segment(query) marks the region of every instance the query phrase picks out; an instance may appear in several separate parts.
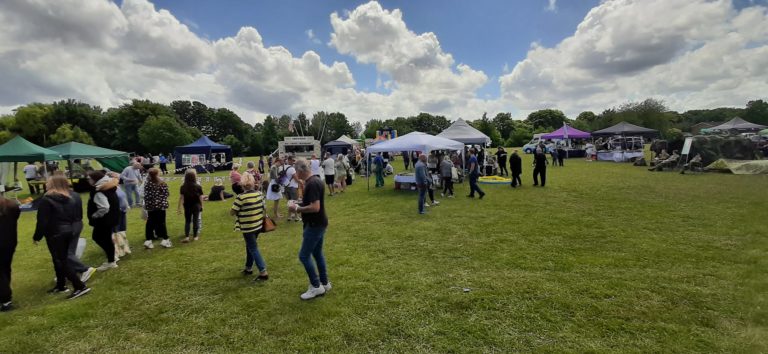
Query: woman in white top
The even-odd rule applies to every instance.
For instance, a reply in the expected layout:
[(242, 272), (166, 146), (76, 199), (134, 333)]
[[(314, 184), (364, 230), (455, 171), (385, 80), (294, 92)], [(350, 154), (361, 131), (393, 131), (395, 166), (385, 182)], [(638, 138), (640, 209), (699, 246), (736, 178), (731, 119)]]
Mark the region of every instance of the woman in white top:
[(279, 203), (282, 198), (282, 186), (278, 182), (281, 173), (283, 169), (282, 164), (282, 160), (278, 157), (270, 168), (269, 173), (269, 185), (267, 189), (267, 200), (274, 201), (274, 218), (280, 218), (283, 216), (279, 214)]
[(330, 196), (334, 195), (335, 170), (335, 161), (331, 158), (330, 153), (325, 153), (325, 159), (322, 163), (322, 166), (325, 177), (325, 182), (328, 187)]

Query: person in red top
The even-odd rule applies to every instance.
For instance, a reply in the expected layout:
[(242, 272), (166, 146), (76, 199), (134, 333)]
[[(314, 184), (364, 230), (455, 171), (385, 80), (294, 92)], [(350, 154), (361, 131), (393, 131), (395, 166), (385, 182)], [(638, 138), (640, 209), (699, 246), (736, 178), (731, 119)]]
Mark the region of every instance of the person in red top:
[(232, 189), (236, 196), (244, 192), (240, 184), (241, 179), (241, 175), (239, 172), (240, 165), (238, 164), (233, 164), (232, 170), (230, 174), (230, 180), (232, 184)]

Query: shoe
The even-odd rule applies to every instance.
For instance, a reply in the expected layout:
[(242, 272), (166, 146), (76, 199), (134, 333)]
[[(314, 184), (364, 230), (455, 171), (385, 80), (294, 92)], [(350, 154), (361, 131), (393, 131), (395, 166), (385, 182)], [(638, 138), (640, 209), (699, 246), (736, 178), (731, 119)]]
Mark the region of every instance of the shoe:
[(448, 198), (452, 198), (456, 197), (452, 194), (448, 196)]
[(467, 195), (468, 198), (473, 198), (476, 196), (472, 195)]
[(13, 309), (13, 305), (11, 301), (9, 301), (9, 302), (1, 304), (0, 305), (0, 312), (7, 312)]
[(267, 274), (262, 275), (260, 274), (253, 280), (256, 281), (265, 281), (269, 279), (269, 275)]
[(118, 255), (116, 254), (114, 255), (115, 263), (120, 261), (120, 259)]
[(199, 236), (195, 236), (193, 239), (193, 241), (199, 241)]
[(438, 201), (433, 201), (433, 205), (436, 206), (437, 206), (441, 203)]
[(47, 291), (48, 294), (60, 294), (69, 293), (70, 291), (70, 289), (65, 287), (64, 288), (60, 288), (54, 287), (54, 288)]
[(424, 205), (424, 207), (430, 207), (431, 205), (427, 202), (425, 202)]
[(92, 275), (96, 272), (96, 268), (90, 267), (87, 270), (81, 274), (80, 280), (85, 283), (86, 282), (89, 280)]
[(77, 290), (75, 290), (72, 294), (67, 297), (67, 299), (72, 300), (70, 299), (75, 299), (84, 295), (85, 295), (91, 291), (91, 288), (87, 287), (83, 288), (85, 289)]
[(153, 249), (154, 247), (153, 242), (150, 240), (146, 240), (144, 243), (144, 247), (147, 249)]
[(420, 215), (424, 215), (428, 214), (424, 211), (419, 212)]
[(171, 248), (172, 246), (172, 244), (170, 240), (169, 239), (165, 239), (161, 241), (160, 245), (165, 248)]
[(117, 268), (118, 266), (116, 262), (106, 262), (97, 268), (98, 271), (105, 271), (110, 269)]
[(443, 198), (445, 197), (445, 194), (443, 193), (440, 194), (442, 199)]
[(481, 200), (484, 198), (485, 194), (486, 193), (484, 193), (480, 195), (479, 198)]
[(242, 274), (246, 276), (248, 275), (252, 275), (253, 273), (253, 271), (252, 270), (244, 269), (241, 272)]
[(317, 287), (312, 287), (314, 286), (310, 285), (305, 293), (301, 294), (300, 297), (303, 300), (309, 300), (319, 296), (323, 296), (325, 293), (325, 288), (321, 286)]
[(331, 282), (326, 283), (328, 284), (321, 284), (321, 285), (324, 289), (326, 293), (332, 289), (332, 285)]
[(190, 242), (190, 238), (188, 237), (186, 237), (182, 239), (181, 242), (184, 243), (188, 243)]

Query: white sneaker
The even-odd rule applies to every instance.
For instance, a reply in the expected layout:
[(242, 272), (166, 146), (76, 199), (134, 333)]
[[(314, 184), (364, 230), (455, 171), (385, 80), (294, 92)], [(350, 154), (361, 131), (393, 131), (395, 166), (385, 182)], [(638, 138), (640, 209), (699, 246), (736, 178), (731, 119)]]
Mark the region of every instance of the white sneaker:
[(87, 270), (81, 274), (80, 280), (85, 283), (86, 282), (89, 280), (92, 275), (96, 272), (96, 268), (90, 267)]
[(147, 249), (153, 249), (154, 247), (153, 242), (150, 240), (146, 240), (144, 243), (144, 247)]
[(172, 244), (170, 240), (168, 239), (161, 241), (160, 245), (165, 248), (171, 248), (172, 246)]
[(431, 205), (427, 202), (425, 202), (424, 205), (426, 207), (430, 207)]
[(445, 197), (445, 194), (443, 193), (440, 194), (442, 199), (443, 198)]
[(440, 202), (436, 200), (433, 202), (434, 207), (435, 206), (436, 206), (440, 204)]
[(105, 271), (110, 269), (117, 268), (118, 266), (116, 262), (110, 262), (112, 263), (106, 262), (97, 268), (98, 271)]
[(322, 286), (324, 289), (326, 293), (332, 289), (332, 285), (331, 282), (327, 282), (329, 283), (322, 285)]
[(322, 286), (316, 288), (311, 285), (310, 285), (305, 293), (301, 294), (300, 297), (303, 300), (309, 300), (319, 296), (321, 296), (325, 294), (326, 289)]

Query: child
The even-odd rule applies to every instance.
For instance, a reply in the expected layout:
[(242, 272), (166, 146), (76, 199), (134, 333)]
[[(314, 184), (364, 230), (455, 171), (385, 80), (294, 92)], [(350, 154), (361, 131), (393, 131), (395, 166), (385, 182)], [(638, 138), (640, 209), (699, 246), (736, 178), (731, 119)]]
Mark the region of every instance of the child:
[(188, 243), (190, 240), (190, 227), (192, 229), (195, 242), (199, 240), (200, 217), (202, 211), (203, 189), (197, 182), (197, 175), (195, 169), (187, 169), (185, 173), (184, 181), (180, 189), (180, 195), (177, 212), (180, 216), (183, 204), (185, 220), (185, 237), (181, 243)]
[(236, 216), (235, 230), (242, 232), (246, 246), (246, 260), (245, 267), (242, 271), (242, 275), (249, 275), (253, 274), (252, 268), (255, 263), (259, 271), (259, 276), (253, 280), (258, 281), (263, 281), (268, 280), (268, 275), (266, 265), (258, 249), (257, 239), (261, 231), (265, 213), (265, 202), (263, 194), (256, 189), (255, 178), (249, 174), (245, 174), (241, 181), (244, 192), (236, 196), (232, 207), (230, 211), (231, 215)]
[[(118, 223), (113, 230), (112, 236), (115, 249), (115, 253), (119, 258), (132, 253), (128, 242), (126, 233), (127, 227), (127, 213), (130, 209), (127, 199), (126, 193), (120, 188), (118, 188), (117, 193), (120, 210)], [(111, 172), (110, 175), (113, 178), (119, 178), (118, 173)]]

